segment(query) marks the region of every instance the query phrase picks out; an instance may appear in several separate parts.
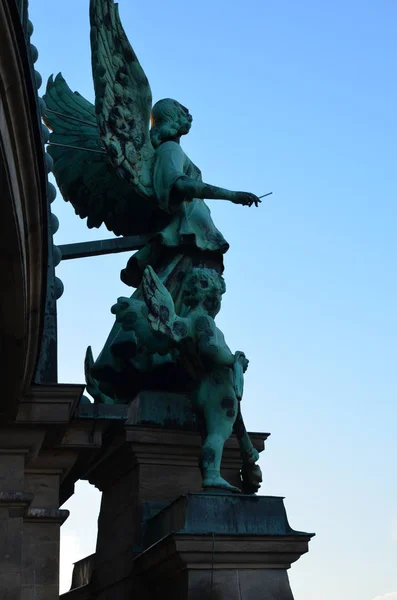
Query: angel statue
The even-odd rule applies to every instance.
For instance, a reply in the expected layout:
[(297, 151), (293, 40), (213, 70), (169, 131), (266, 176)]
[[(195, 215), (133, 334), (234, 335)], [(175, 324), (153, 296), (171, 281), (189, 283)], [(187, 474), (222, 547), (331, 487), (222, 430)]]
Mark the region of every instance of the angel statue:
[(97, 401), (130, 402), (142, 388), (185, 391), (197, 380), (197, 371), (185, 356), (185, 340), (172, 344), (164, 332), (153, 329), (153, 311), (144, 294), (143, 273), (149, 273), (163, 295), (166, 289), (169, 304), (178, 316), (174, 323), (177, 329), (186, 323), (188, 308), (183, 301), (188, 287), (192, 288), (191, 273), (201, 269), (215, 279), (223, 274), (223, 256), (230, 246), (213, 222), (210, 211), (204, 200), (225, 200), (244, 206), (259, 206), (260, 200), (255, 194), (224, 189), (203, 182), (200, 170), (183, 151), (180, 144), (181, 137), (189, 133), (193, 121), (189, 110), (176, 100), (162, 99), (152, 107), (152, 96), (148, 80), (128, 40), (121, 23), (117, 6), (113, 0), (90, 0), (92, 67), (95, 92), (95, 106), (76, 92), (72, 92), (61, 75), (49, 79), (44, 99), (46, 104), (45, 122), (52, 131), (48, 151), (54, 159), (54, 174), (64, 199), (70, 202), (79, 216), (87, 219), (87, 227), (100, 227), (103, 223), (117, 235), (127, 236), (145, 234), (146, 243), (128, 261), (121, 273), (122, 282), (136, 289), (131, 297), (126, 327), (116, 320), (102, 351), (96, 360), (88, 352), (86, 360), (86, 372)]
[[(243, 391), (243, 373), (248, 367), (248, 360), (243, 352), (232, 353), (226, 343), (223, 334), (216, 326), (214, 319), (219, 311), (225, 287), (224, 279), (213, 269), (194, 267), (186, 277), (183, 288), (182, 303), (185, 308), (185, 318), (177, 315), (172, 297), (150, 266), (146, 266), (142, 280), (142, 290), (144, 301), (148, 309), (147, 322), (149, 326), (144, 335), (146, 347), (157, 347), (158, 337), (162, 338), (163, 350), (184, 346), (180, 353), (182, 361), (188, 363), (192, 374), (193, 383), (190, 394), (195, 410), (204, 417), (205, 429), (205, 439), (202, 447), (200, 463), (204, 489), (213, 487), (233, 491), (241, 491), (221, 478), (220, 467), (224, 443), (235, 429), (240, 445), (244, 466), (241, 472), (245, 491), (258, 491), (262, 478), (260, 468), (255, 464), (259, 457), (245, 429), (240, 407)], [(136, 309), (136, 300), (120, 298), (112, 310), (116, 315), (116, 319), (125, 330), (129, 331), (135, 319), (131, 317)]]

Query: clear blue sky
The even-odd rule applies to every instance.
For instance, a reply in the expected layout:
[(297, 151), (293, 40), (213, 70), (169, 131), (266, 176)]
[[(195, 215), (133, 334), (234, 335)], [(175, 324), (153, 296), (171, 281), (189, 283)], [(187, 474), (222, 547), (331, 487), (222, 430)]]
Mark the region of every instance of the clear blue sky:
[[(284, 495), (292, 527), (317, 533), (308, 554), (292, 567), (290, 576), (296, 600), (392, 600), (397, 589), (396, 367), (397, 316), (396, 164), (397, 138), (396, 109), (397, 3), (393, 0), (246, 0), (242, 2), (219, 0), (151, 0), (120, 0), (120, 13), (130, 39), (151, 82), (154, 101), (171, 95), (189, 107), (195, 119), (191, 133), (182, 144), (209, 183), (258, 193), (275, 193), (257, 210), (219, 202), (210, 203), (215, 222), (230, 243), (225, 275), (228, 288), (219, 322), (232, 349), (243, 349), (250, 359), (244, 402), (245, 418), (250, 429), (272, 432), (261, 462), (264, 474), (263, 494)], [(129, 294), (118, 278), (128, 254), (62, 263), (57, 270), (66, 287), (59, 304), (60, 379), (66, 382), (82, 382), (84, 352), (89, 343), (98, 355), (113, 321), (109, 309), (119, 295)], [(87, 0), (30, 0), (30, 15), (35, 27), (32, 40), (39, 49), (38, 69), (45, 79), (61, 70), (70, 86), (92, 100)], [(70, 505), (72, 515), (64, 527), (64, 565), (95, 550), (95, 510), (89, 507), (91, 501), (97, 506), (99, 494), (80, 483)], [(60, 221), (57, 244), (110, 236), (107, 231), (89, 231), (60, 196), (52, 206)]]

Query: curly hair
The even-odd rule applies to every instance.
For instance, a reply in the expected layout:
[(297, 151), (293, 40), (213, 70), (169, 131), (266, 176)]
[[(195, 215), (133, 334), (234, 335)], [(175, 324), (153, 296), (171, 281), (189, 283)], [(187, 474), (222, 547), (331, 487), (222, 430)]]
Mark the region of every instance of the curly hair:
[(193, 268), (188, 275), (184, 284), (183, 297), (183, 303), (187, 306), (193, 308), (202, 303), (209, 313), (215, 314), (220, 310), (221, 296), (226, 292), (226, 287), (225, 282), (222, 276), (212, 269), (206, 268)]
[(151, 118), (152, 127), (150, 131), (151, 141), (155, 149), (165, 141), (172, 139), (179, 135), (186, 133), (185, 127), (189, 122), (180, 104), (176, 101), (170, 98), (166, 98), (159, 101), (152, 107)]

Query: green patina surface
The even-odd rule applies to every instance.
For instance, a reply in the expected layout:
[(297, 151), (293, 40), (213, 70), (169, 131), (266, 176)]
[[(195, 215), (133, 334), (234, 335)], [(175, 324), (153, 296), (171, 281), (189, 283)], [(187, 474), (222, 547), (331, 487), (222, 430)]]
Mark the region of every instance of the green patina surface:
[[(143, 243), (121, 272), (123, 283), (136, 289), (130, 298), (120, 298), (112, 310), (117, 318), (102, 351), (95, 361), (89, 348), (85, 363), (87, 390), (99, 405), (127, 405), (144, 389), (188, 394), (195, 411), (206, 424), (201, 460), (204, 487), (239, 491), (219, 476), (224, 443), (234, 430), (239, 440), (244, 464), (244, 490), (257, 491), (261, 481), (260, 467), (256, 465), (258, 456), (245, 429), (240, 404), (243, 391), (243, 373), (249, 365), (244, 352), (231, 352), (214, 320), (219, 310), (225, 287), (222, 275), (224, 269), (223, 258), (230, 246), (215, 225), (205, 200), (221, 200), (244, 206), (259, 206), (260, 200), (256, 195), (215, 186), (204, 181), (200, 170), (183, 151), (180, 139), (190, 131), (192, 119), (188, 109), (172, 98), (162, 99), (153, 106), (149, 82), (126, 36), (114, 0), (90, 0), (92, 65), (95, 94), (95, 106), (76, 92), (72, 93), (61, 75), (49, 80), (45, 97), (46, 106), (45, 121), (52, 130), (49, 151), (54, 161), (54, 173), (64, 198), (71, 203), (81, 218), (87, 218), (87, 227), (98, 227), (103, 223), (117, 235), (132, 236), (143, 235)], [(182, 406), (176, 402), (169, 414), (162, 414), (159, 403), (157, 421), (174, 422), (176, 413), (184, 414)], [(153, 413), (141, 418), (153, 419)]]
[(132, 424), (154, 427), (166, 428), (176, 430), (200, 431), (200, 427), (197, 416), (192, 409), (192, 404), (188, 395), (165, 392), (142, 391), (132, 404), (129, 410), (129, 422)]
[(110, 404), (92, 403), (84, 396), (74, 416), (79, 419), (99, 419), (110, 420), (115, 419), (128, 420), (130, 424), (157, 428), (180, 429), (191, 431), (199, 431), (199, 426), (197, 416), (193, 411), (189, 395), (145, 390), (140, 393), (131, 406), (124, 404)]

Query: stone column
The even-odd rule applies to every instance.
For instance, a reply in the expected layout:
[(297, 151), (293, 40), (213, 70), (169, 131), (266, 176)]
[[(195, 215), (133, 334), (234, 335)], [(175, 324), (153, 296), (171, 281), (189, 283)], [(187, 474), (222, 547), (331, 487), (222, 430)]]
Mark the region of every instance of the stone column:
[[(0, 490), (0, 515), (0, 598), (7, 600), (57, 600), (59, 596), (59, 548), (60, 526), (69, 514), (67, 510), (59, 510), (59, 482), (61, 470), (59, 463), (57, 469), (53, 463), (39, 466), (44, 456), (36, 457), (37, 445), (42, 441), (44, 433), (39, 431), (10, 430), (0, 436), (3, 446), (7, 444), (14, 447), (3, 448), (0, 457)], [(26, 466), (26, 462), (36, 464), (36, 468)], [(57, 457), (59, 462), (63, 457)]]
[(33, 499), (33, 494), (28, 492), (24, 488), (24, 471), (26, 459), (40, 446), (43, 436), (40, 432), (26, 432), (25, 437), (10, 429), (0, 429), (0, 582), (1, 598), (8, 600), (21, 600), (21, 591), (23, 579), (23, 531), (24, 527), (23, 518)]
[(24, 515), (22, 554), (22, 600), (59, 600), (59, 561), (60, 527), (69, 515), (69, 511), (59, 509), (59, 483), (61, 468), (40, 468), (27, 470), (25, 477), (25, 488), (31, 491), (33, 498), (32, 502)]
[(68, 516), (68, 511), (59, 509), (59, 490), (61, 482), (69, 472), (77, 459), (82, 440), (78, 430), (77, 437), (68, 429), (70, 420), (82, 391), (82, 386), (62, 385), (32, 387), (19, 404), (16, 422), (0, 427), (0, 600), (57, 600), (59, 596), (59, 548), (60, 526)]
[(23, 560), (22, 593), (22, 600), (59, 600), (59, 559), (60, 527), (70, 513), (66, 510), (48, 509), (32, 509), (28, 510), (24, 519), (22, 556)]
[[(32, 495), (21, 492), (0, 492), (0, 598), (7, 600), (21, 600), (22, 572), (22, 553), (23, 531), (23, 516), (32, 499)], [(7, 461), (2, 456), (0, 462), (2, 467), (6, 464), (14, 463), (15, 469), (15, 460)]]

